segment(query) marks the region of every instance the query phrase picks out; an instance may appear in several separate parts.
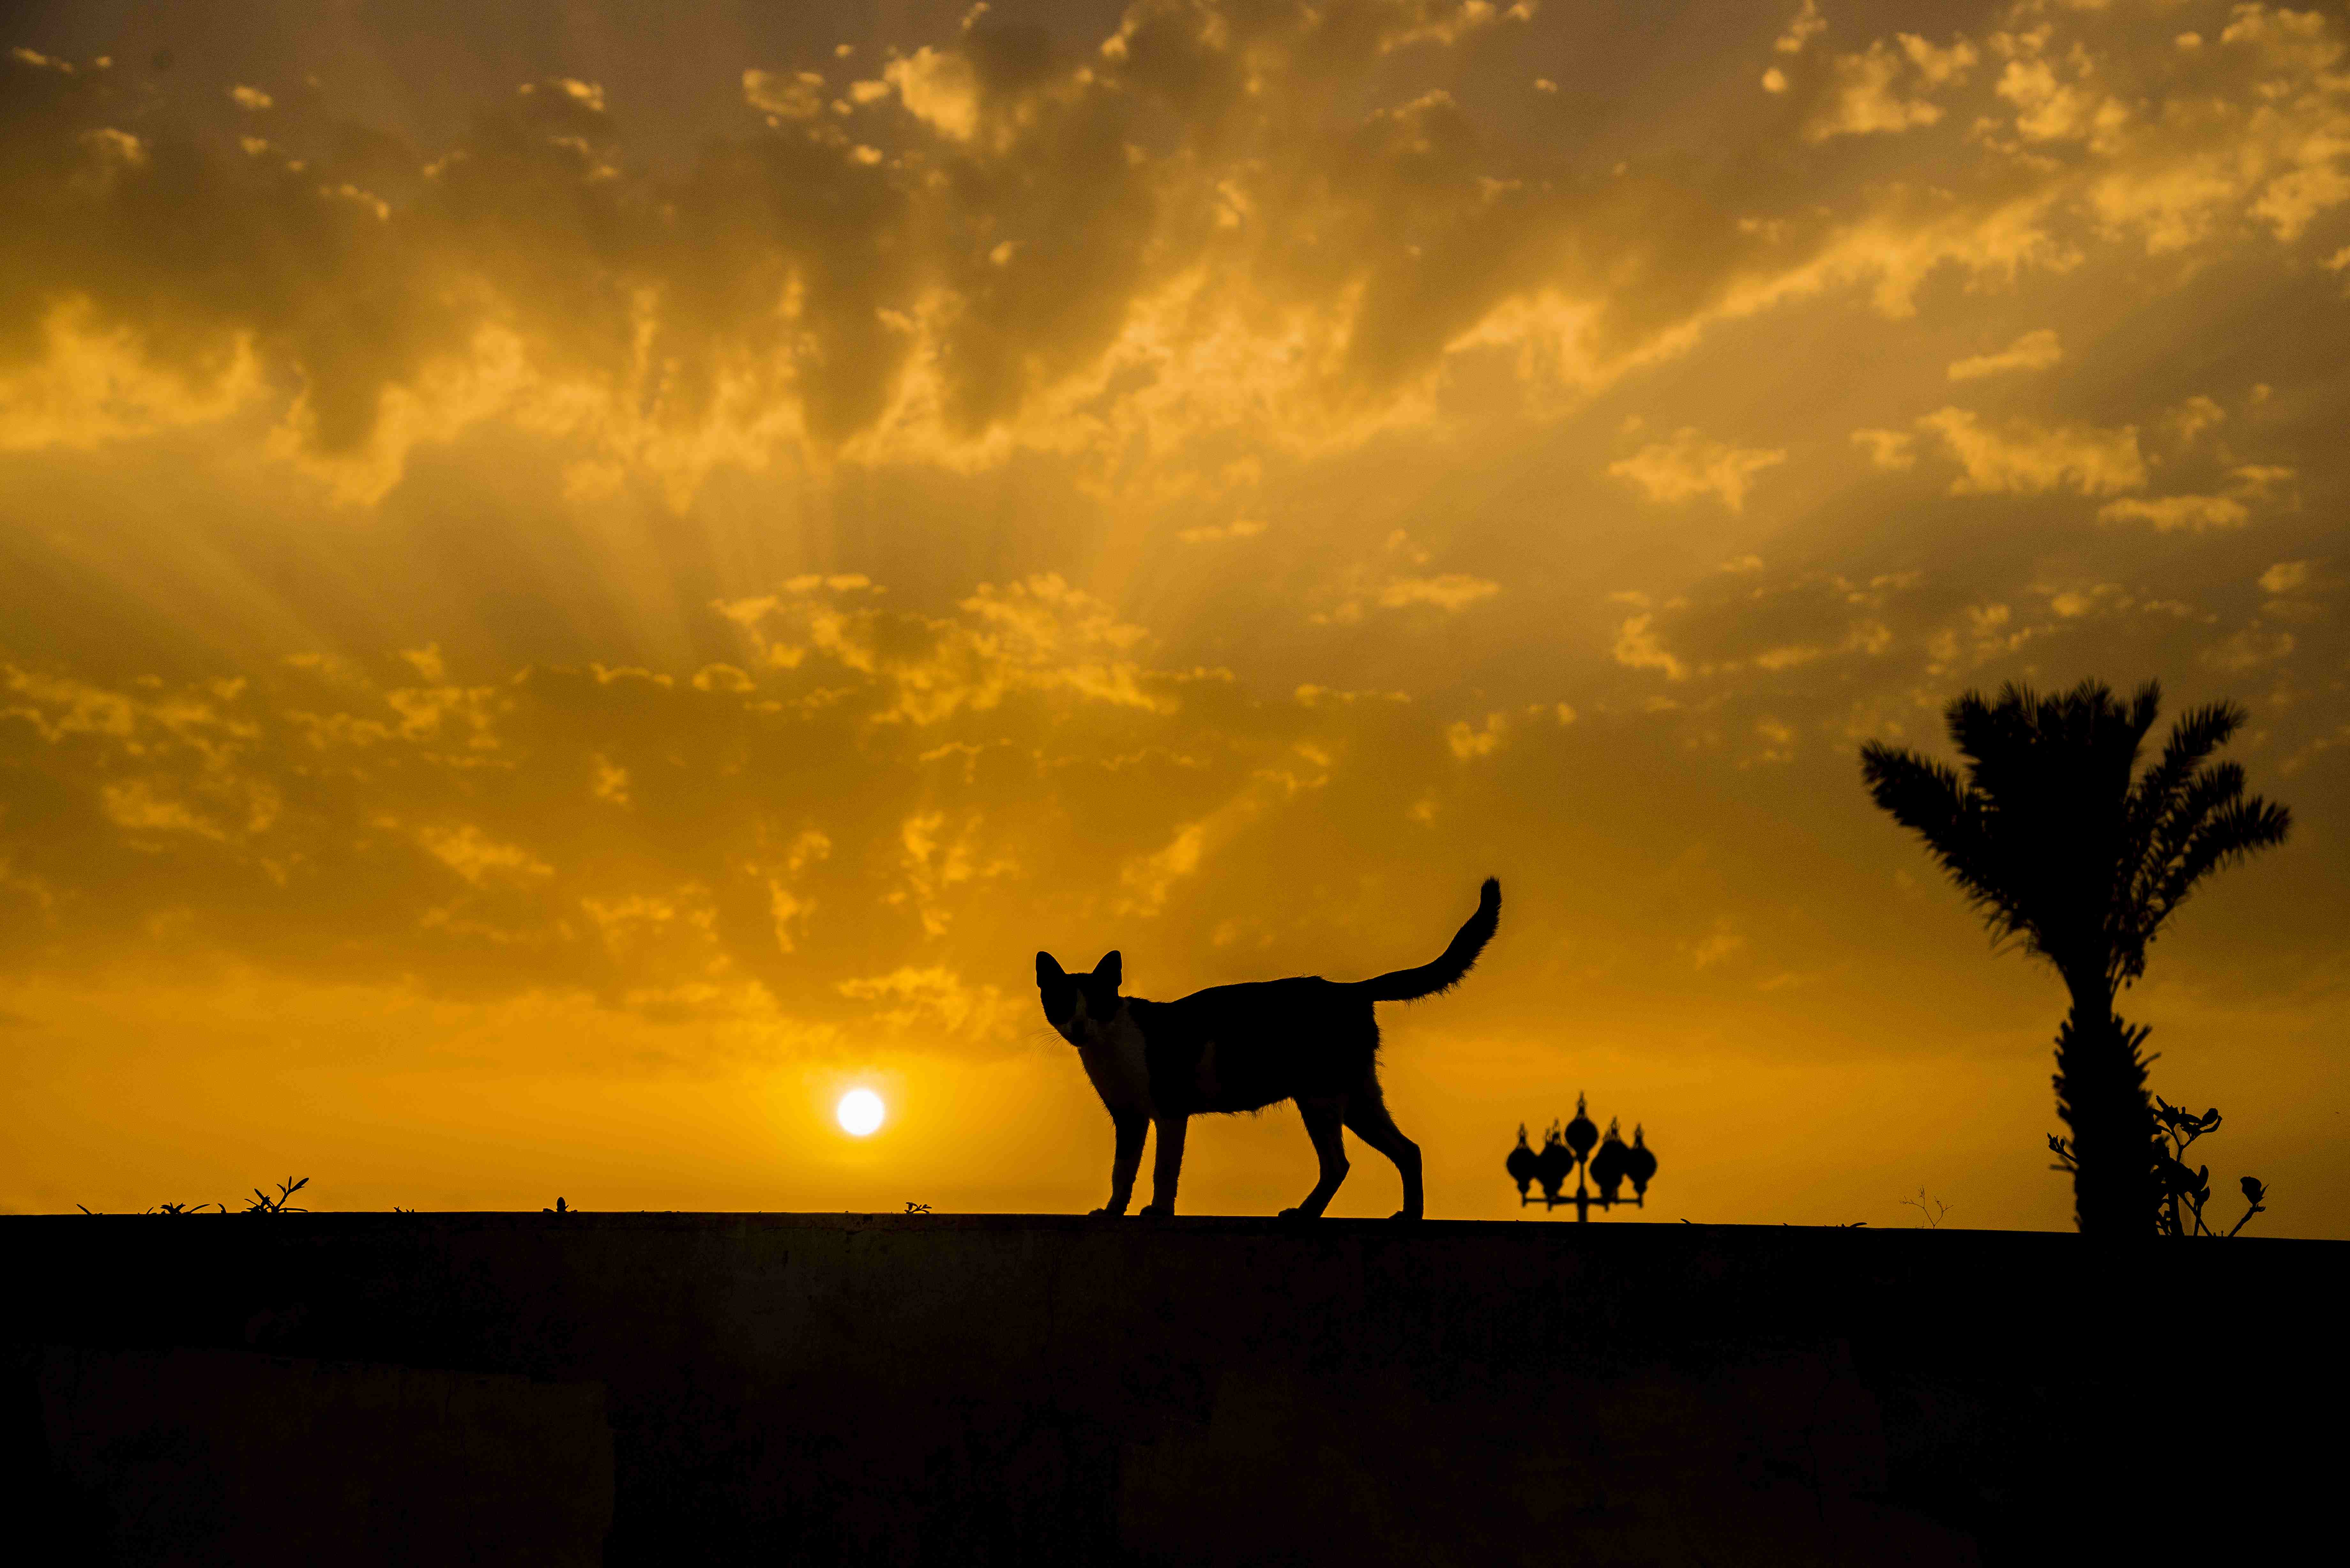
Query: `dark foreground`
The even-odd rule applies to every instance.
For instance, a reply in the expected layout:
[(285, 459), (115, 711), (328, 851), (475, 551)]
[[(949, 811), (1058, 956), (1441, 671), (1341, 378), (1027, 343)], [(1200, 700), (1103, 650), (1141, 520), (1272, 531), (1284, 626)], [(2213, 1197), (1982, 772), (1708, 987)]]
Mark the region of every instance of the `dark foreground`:
[(2316, 1510), (2338, 1482), (2346, 1355), (2340, 1323), (2350, 1244), (2267, 1241), (2097, 1248), (2067, 1235), (1565, 1224), (1083, 1220), (1029, 1216), (463, 1215), (0, 1219), (12, 1283), (0, 1308), (0, 1471), (20, 1493), (12, 1525), (59, 1549), (22, 1562), (659, 1563), (1678, 1563), (2036, 1562), (2158, 1542), (2166, 1561), (2216, 1527), (2240, 1554)]

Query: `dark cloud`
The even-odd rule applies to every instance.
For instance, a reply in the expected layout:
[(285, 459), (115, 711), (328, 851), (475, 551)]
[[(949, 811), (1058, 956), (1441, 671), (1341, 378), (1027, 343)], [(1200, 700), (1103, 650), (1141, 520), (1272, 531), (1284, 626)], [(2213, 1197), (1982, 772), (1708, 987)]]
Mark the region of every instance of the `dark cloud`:
[(1605, 299), (1604, 338), (1619, 346), (1702, 307), (1754, 247), (1727, 209), (1671, 177), (1611, 182), (1567, 156), (1506, 142), (1440, 89), (1363, 104), (1389, 52), (1408, 43), (1436, 48), (1523, 23), (1484, 6), (1427, 3), (1290, 8), (1139, 4), (1105, 43), (984, 22), (886, 65), (894, 99), (850, 103), (836, 61), (816, 57), (753, 72), (818, 84), (756, 129), (763, 88), (750, 89), (737, 133), (713, 138), (682, 171), (656, 173), (630, 152), (627, 105), (577, 78), (544, 78), (477, 111), (464, 133), (429, 146), (349, 119), (315, 88), (290, 88), (265, 112), (222, 103), (192, 114), (118, 69), (62, 72), (13, 64), (0, 204), (8, 230), (0, 325), (19, 365), (47, 350), (40, 327), (62, 304), (88, 301), (96, 331), (128, 327), (152, 364), (196, 387), (215, 382), (246, 343), (297, 402), (302, 433), (319, 453), (348, 453), (375, 435), (390, 391), (431, 399), (434, 367), (476, 359), (484, 330), (515, 333), (529, 376), (587, 387), (655, 431), (750, 427), (776, 411), (824, 445), (873, 428), (919, 353), (936, 369), (942, 429), (967, 438), (1019, 415), (1045, 389), (1093, 370), (1151, 294), (1202, 269), (1213, 278), (1180, 331), (1208, 332), (1234, 311), (1262, 319), (1359, 301), (1313, 334), (1347, 348), (1310, 395), (1342, 404), (1377, 398), (1431, 368), (1451, 342), (1510, 298), (1545, 288)]

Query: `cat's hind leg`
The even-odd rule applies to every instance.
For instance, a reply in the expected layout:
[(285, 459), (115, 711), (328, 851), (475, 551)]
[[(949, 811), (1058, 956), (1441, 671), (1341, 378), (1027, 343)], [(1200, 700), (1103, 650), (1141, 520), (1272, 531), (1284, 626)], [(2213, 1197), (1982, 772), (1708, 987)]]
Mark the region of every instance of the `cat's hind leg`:
[(1398, 1128), (1388, 1110), (1376, 1078), (1367, 1076), (1365, 1086), (1347, 1098), (1344, 1118), (1346, 1127), (1369, 1147), (1388, 1158), (1398, 1168), (1403, 1183), (1404, 1208), (1392, 1218), (1399, 1220), (1419, 1220), (1423, 1216), (1424, 1201), (1420, 1147)]
[(1155, 1119), (1156, 1147), (1152, 1199), (1141, 1212), (1147, 1216), (1172, 1216), (1186, 1139), (1188, 1117), (1181, 1114), (1160, 1116)]
[(1345, 1150), (1341, 1101), (1335, 1097), (1300, 1097), (1297, 1103), (1319, 1162), (1319, 1178), (1314, 1189), (1297, 1207), (1282, 1211), (1281, 1218), (1312, 1219), (1320, 1217), (1347, 1173), (1348, 1163)]

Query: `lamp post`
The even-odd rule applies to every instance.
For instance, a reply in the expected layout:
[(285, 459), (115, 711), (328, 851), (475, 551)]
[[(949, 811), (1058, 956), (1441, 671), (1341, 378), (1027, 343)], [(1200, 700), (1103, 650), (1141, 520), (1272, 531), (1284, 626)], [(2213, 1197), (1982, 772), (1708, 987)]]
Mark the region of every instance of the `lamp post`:
[[(1575, 1206), (1578, 1222), (1587, 1222), (1589, 1208), (1596, 1204), (1605, 1210), (1622, 1200), (1643, 1208), (1646, 1189), (1659, 1165), (1656, 1158), (1645, 1144), (1644, 1129), (1637, 1125), (1631, 1144), (1623, 1143), (1617, 1122), (1612, 1117), (1604, 1138), (1587, 1115), (1585, 1096), (1578, 1095), (1576, 1116), (1563, 1127), (1555, 1120), (1538, 1154), (1530, 1147), (1524, 1125), (1519, 1128), (1517, 1146), (1508, 1155), (1504, 1167), (1518, 1187), (1522, 1207), (1539, 1200), (1548, 1209), (1568, 1202)], [(1570, 1195), (1562, 1191), (1568, 1174), (1575, 1176), (1575, 1191)], [(1618, 1194), (1622, 1184), (1628, 1179), (1634, 1191), (1628, 1200)], [(1600, 1189), (1594, 1195), (1586, 1182), (1586, 1174)], [(1538, 1199), (1528, 1190), (1538, 1182), (1543, 1191)]]

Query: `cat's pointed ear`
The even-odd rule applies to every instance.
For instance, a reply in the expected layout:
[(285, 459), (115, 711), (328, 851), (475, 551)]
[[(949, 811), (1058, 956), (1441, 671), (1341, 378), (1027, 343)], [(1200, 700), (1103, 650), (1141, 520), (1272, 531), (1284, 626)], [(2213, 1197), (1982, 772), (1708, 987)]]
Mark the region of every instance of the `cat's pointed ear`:
[(1048, 952), (1039, 951), (1036, 955), (1035, 966), (1037, 981), (1040, 986), (1066, 978), (1061, 965)]
[(1104, 956), (1095, 967), (1094, 975), (1116, 986), (1122, 984), (1122, 960), (1120, 951), (1114, 950)]

